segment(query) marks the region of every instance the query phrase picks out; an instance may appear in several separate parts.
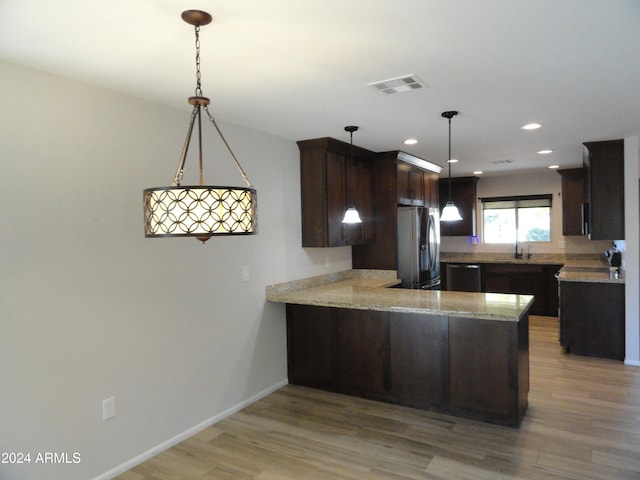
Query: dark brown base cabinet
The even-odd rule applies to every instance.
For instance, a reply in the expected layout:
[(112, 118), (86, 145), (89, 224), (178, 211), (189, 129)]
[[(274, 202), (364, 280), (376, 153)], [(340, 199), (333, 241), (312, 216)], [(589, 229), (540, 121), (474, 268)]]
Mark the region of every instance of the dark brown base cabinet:
[(624, 284), (618, 284), (560, 281), (560, 344), (573, 354), (620, 360), (624, 360), (625, 350), (625, 299)]
[[(490, 293), (507, 293), (533, 295), (534, 301), (530, 309), (530, 315), (551, 316), (557, 316), (559, 306), (557, 281), (555, 275), (562, 267), (562, 265), (548, 264), (533, 264), (485, 263), (480, 265), (480, 274), (481, 280), (480, 291)], [(453, 263), (441, 263), (441, 269), (442, 285), (448, 285), (447, 270), (447, 265), (459, 265)], [(469, 270), (468, 275), (477, 275), (475, 271)]]
[(558, 297), (558, 287), (555, 275), (562, 267), (562, 265), (512, 264), (482, 264), (482, 292), (488, 292), (525, 294), (535, 296), (529, 314), (545, 316), (557, 316), (559, 304)]
[(407, 313), (385, 312), (287, 304), (288, 377), (290, 383), (426, 410), (432, 410), (513, 427), (518, 426), (526, 410), (529, 386), (528, 316), (524, 315), (520, 322), (496, 321)]

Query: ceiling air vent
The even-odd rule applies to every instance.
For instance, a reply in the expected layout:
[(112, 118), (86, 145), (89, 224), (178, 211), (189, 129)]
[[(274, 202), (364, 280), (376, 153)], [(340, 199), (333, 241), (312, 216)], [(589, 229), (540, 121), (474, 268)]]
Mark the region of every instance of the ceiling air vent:
[(409, 92), (423, 88), (428, 88), (427, 84), (415, 75), (411, 74), (403, 76), (367, 84), (367, 86), (375, 88), (381, 94), (389, 94)]
[(498, 160), (489, 162), (495, 165), (512, 164), (514, 163), (514, 161), (510, 159), (507, 159), (503, 160)]

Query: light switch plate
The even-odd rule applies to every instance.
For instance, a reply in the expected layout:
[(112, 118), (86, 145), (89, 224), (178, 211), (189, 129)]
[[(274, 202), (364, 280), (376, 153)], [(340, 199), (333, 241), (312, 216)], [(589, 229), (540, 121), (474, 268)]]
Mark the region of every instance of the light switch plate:
[(102, 403), (103, 411), (103, 421), (105, 421), (115, 416), (115, 397), (109, 397), (111, 398), (104, 399)]

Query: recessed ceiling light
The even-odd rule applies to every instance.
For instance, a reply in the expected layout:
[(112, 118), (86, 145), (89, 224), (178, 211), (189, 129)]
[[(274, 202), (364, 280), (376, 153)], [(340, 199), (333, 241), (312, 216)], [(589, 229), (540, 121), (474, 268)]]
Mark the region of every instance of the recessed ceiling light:
[(403, 141), (405, 142), (402, 142), (406, 145), (413, 145), (418, 143), (418, 141), (416, 139), (410, 138)]
[(547, 167), (550, 169), (558, 169), (559, 167), (559, 165), (551, 165)]
[(541, 128), (542, 125), (537, 123), (530, 123), (521, 127), (521, 129), (526, 130), (535, 130)]
[(543, 155), (549, 154), (553, 152), (553, 150), (549, 149), (544, 149), (539, 151), (536, 153)]
[(446, 161), (448, 162), (446, 163), (456, 163), (459, 161), (456, 159), (451, 159)]
[(483, 174), (483, 171), (474, 171), (473, 174), (475, 175), (479, 175)]

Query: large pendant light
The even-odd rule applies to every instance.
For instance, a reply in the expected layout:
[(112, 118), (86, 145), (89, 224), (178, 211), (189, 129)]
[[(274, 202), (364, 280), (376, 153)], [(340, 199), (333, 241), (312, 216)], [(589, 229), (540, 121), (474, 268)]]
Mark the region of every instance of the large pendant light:
[(456, 111), (446, 111), (441, 114), (441, 116), (448, 119), (449, 127), (448, 154), (448, 167), (449, 175), (448, 187), (449, 193), (447, 202), (441, 213), (440, 221), (458, 221), (462, 219), (458, 209), (452, 200), (451, 191), (451, 166), (452, 162), (451, 153), (451, 119), (459, 113)]
[[(351, 205), (345, 212), (342, 223), (347, 224), (357, 224), (362, 223), (359, 213), (355, 206)], [(357, 126), (347, 126), (343, 129), (350, 133), (350, 164), (353, 165), (353, 132), (357, 131), (360, 128)], [(349, 185), (347, 189), (349, 196), (352, 196), (352, 189)]]
[[(186, 139), (182, 150), (175, 175), (171, 186), (145, 189), (143, 193), (145, 236), (150, 238), (163, 237), (195, 237), (204, 243), (212, 236), (241, 235), (248, 235), (257, 233), (257, 199), (256, 192), (229, 145), (208, 108), (210, 100), (202, 95), (200, 64), (200, 42), (199, 35), (200, 27), (209, 24), (212, 20), (211, 14), (197, 10), (188, 10), (182, 13), (182, 19), (187, 23), (194, 26), (196, 53), (196, 81), (195, 96), (188, 97), (188, 103), (193, 106)], [(206, 113), (208, 120), (214, 126), (248, 187), (211, 186), (205, 184), (203, 170), (201, 115), (202, 110)], [(199, 167), (199, 184), (195, 186), (181, 186), (185, 163), (196, 120), (197, 124)]]

